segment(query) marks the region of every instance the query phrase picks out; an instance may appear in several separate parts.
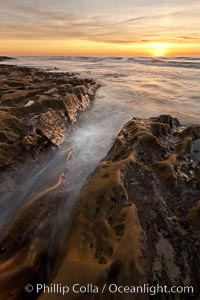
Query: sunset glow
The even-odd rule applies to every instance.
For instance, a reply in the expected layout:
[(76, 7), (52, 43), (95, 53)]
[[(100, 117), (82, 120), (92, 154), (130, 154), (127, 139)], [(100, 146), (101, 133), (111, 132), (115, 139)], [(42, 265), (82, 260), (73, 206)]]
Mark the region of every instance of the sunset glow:
[(29, 0), (25, 1), (6, 0), (1, 5), (1, 14), (0, 25), (1, 29), (0, 44), (0, 54), (19, 55), (123, 55), (129, 56), (134, 55), (163, 56), (178, 55), (200, 55), (200, 25), (199, 18), (200, 2), (196, 0), (187, 1), (185, 0), (171, 0), (167, 1), (139, 0), (120, 0), (100, 1), (78, 0), (70, 1), (58, 0), (56, 1), (50, 0), (33, 1)]
[(164, 56), (167, 55), (167, 51), (168, 49), (166, 44), (158, 43), (152, 45), (151, 54), (156, 57)]

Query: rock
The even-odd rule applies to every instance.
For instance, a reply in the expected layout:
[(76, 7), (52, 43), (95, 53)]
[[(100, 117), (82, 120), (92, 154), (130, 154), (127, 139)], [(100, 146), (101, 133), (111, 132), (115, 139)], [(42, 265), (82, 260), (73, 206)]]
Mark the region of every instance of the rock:
[[(188, 131), (182, 128), (178, 120), (170, 116), (161, 116), (150, 120), (133, 119), (124, 126), (107, 155), (99, 164), (93, 173), (88, 177), (87, 181), (83, 187), (71, 217), (71, 226), (66, 237), (65, 257), (59, 268), (56, 276), (50, 283), (66, 283), (70, 286), (77, 282), (84, 286), (89, 282), (98, 286), (114, 283), (120, 286), (141, 285), (145, 284), (154, 285), (167, 285), (169, 288), (174, 285), (192, 285), (197, 292), (200, 278), (199, 266), (200, 260), (199, 249), (196, 245), (200, 243), (198, 232), (199, 224), (199, 193), (200, 185), (191, 171), (198, 162), (188, 159), (188, 152), (192, 151), (191, 146), (195, 139), (194, 135), (188, 137)], [(77, 299), (87, 299), (87, 295), (70, 293), (65, 296), (42, 294), (40, 300)], [(103, 296), (94, 294), (92, 299), (112, 299), (113, 295), (106, 290)], [(116, 299), (132, 299), (132, 295), (118, 293)], [(149, 295), (140, 294), (134, 295), (134, 299), (149, 299)], [(158, 294), (159, 299), (168, 299), (168, 294)], [(175, 299), (182, 299), (178, 293)]]
[(77, 119), (77, 114), (80, 108), (80, 102), (78, 98), (75, 94), (67, 94), (67, 95), (63, 97), (63, 102), (66, 108), (67, 115), (69, 119), (72, 123), (75, 123)]
[[(65, 170), (72, 155), (73, 149), (69, 148), (62, 157), (60, 162), (63, 168), (54, 171), (54, 175), (51, 181), (48, 185), (42, 185), (42, 188), (36, 193), (31, 194), (17, 211), (10, 223), (1, 235), (0, 242), (0, 295), (1, 300), (6, 300), (10, 298), (10, 293), (13, 293), (12, 298), (17, 300), (30, 298), (30, 294), (25, 291), (26, 284), (34, 284), (34, 291), (31, 295), (31, 299), (36, 299), (38, 296), (35, 291), (35, 282), (46, 282), (55, 267), (55, 262), (60, 255), (61, 239), (64, 228), (61, 223), (57, 218), (62, 211), (65, 204), (65, 198), (63, 194), (63, 188), (64, 178), (62, 170)], [(32, 137), (26, 136), (27, 143)], [(29, 144), (32, 146), (32, 142)]]
[(178, 142), (175, 146), (177, 152), (179, 156), (182, 156), (186, 154), (187, 153), (191, 153), (192, 143), (192, 137), (187, 137), (189, 136), (185, 137), (182, 141)]
[(37, 120), (35, 127), (36, 134), (45, 137), (53, 144), (58, 145), (62, 144), (65, 140), (67, 135), (66, 128), (67, 119), (64, 113), (62, 112), (57, 112), (50, 108), (49, 108), (47, 112), (41, 114)]
[(200, 230), (200, 199), (189, 211), (186, 217), (186, 221), (190, 223), (195, 229)]
[[(41, 194), (31, 197), (27, 202), (25, 206), (18, 211), (17, 218), (14, 218), (10, 229), (4, 233), (6, 235), (1, 235), (2, 240), (0, 255), (0, 282), (1, 300), (9, 299), (9, 295), (11, 291), (14, 291), (12, 298), (15, 299), (27, 299), (27, 293), (24, 291), (26, 284), (34, 284), (34, 282), (41, 282), (46, 278), (48, 278), (48, 273), (51, 269), (54, 261), (54, 258), (51, 263), (51, 255), (56, 256), (59, 248), (59, 232), (55, 231), (55, 224), (60, 205), (62, 204), (63, 198), (60, 193), (52, 193), (61, 183), (61, 179), (57, 179), (44, 196), (45, 190)], [(12, 257), (12, 263), (10, 260), (9, 268), (7, 264), (9, 257)], [(36, 293), (32, 293), (31, 299), (36, 299)], [(55, 247), (52, 248), (52, 242), (55, 241)], [(53, 231), (56, 235), (55, 236), (51, 235)], [(52, 194), (48, 194), (50, 190)]]
[[(62, 144), (67, 138), (69, 131), (73, 128), (72, 124), (77, 122), (78, 112), (90, 107), (90, 103), (98, 86), (92, 79), (83, 79), (76, 77), (70, 73), (47, 73), (38, 69), (5, 65), (0, 65), (0, 124), (0, 168), (8, 166), (23, 158), (25, 152), (32, 154), (39, 150), (41, 151), (48, 146)], [(8, 153), (6, 149), (9, 149)]]

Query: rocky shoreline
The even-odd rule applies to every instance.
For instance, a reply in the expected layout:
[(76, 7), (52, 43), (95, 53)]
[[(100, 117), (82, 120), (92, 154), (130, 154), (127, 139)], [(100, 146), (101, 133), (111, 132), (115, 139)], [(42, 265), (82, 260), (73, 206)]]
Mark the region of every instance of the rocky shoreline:
[[(64, 173), (72, 154), (71, 148), (66, 148), (64, 154), (59, 161), (63, 168), (56, 171), (56, 165), (52, 171), (56, 175), (45, 185), (43, 181), (40, 189), (29, 196), (19, 207), (1, 235), (0, 242), (0, 300), (14, 300), (39, 299), (43, 300), (102, 299), (147, 299), (152, 298), (147, 294), (139, 294), (123, 293), (111, 294), (107, 288), (104, 293), (94, 293), (89, 289), (86, 293), (48, 294), (36, 294), (35, 289), (37, 283), (68, 285), (71, 291), (74, 284), (82, 286), (92, 285), (99, 287), (114, 284), (118, 286), (143, 286), (144, 284), (165, 286), (193, 286), (194, 294), (175, 294), (173, 298), (166, 294), (153, 295), (155, 299), (198, 299), (200, 276), (199, 268), (200, 260), (199, 250), (200, 244), (200, 126), (183, 127), (177, 119), (169, 115), (163, 115), (154, 118), (146, 119), (134, 118), (124, 125), (109, 152), (87, 179), (80, 193), (67, 224), (62, 220), (67, 198), (64, 187), (65, 177)], [(67, 140), (77, 121), (79, 112), (89, 108), (98, 85), (93, 79), (79, 79), (75, 73), (48, 73), (36, 68), (18, 67), (14, 65), (0, 65), (0, 155), (1, 191), (9, 191), (12, 181), (14, 190), (19, 172), (21, 178), (25, 177), (30, 168), (39, 163), (49, 150), (57, 148)], [(26, 284), (32, 284), (35, 290), (30, 294), (25, 291)], [(24, 172), (24, 163), (27, 158), (29, 168)]]
[[(71, 219), (66, 231), (62, 231), (62, 238), (56, 241), (54, 250), (47, 251), (51, 246), (51, 242), (48, 237), (54, 228), (58, 205), (65, 197), (57, 187), (61, 185), (62, 178), (55, 182), (47, 194), (31, 198), (22, 206), (2, 237), (0, 243), (1, 252), (0, 257), (0, 292), (2, 300), (6, 300), (10, 294), (13, 299), (36, 299), (38, 295), (25, 293), (24, 286), (28, 283), (34, 286), (38, 282), (53, 284), (57, 283), (72, 286), (76, 283), (85, 286), (89, 283), (99, 286), (114, 284), (126, 286), (149, 284), (154, 285), (181, 286), (194, 286), (194, 294), (186, 295), (191, 299), (198, 299), (200, 274), (199, 270), (200, 258), (199, 254), (200, 238), (200, 225), (199, 221), (200, 205), (200, 171), (199, 152), (200, 126), (184, 128), (177, 119), (169, 115), (164, 115), (146, 120), (134, 118), (124, 126), (107, 155), (88, 178), (81, 192), (71, 215)], [(69, 293), (64, 296), (60, 294), (42, 294), (39, 298), (43, 300), (74, 299), (88, 299), (88, 294)], [(106, 290), (103, 295), (99, 293), (91, 295), (90, 299), (113, 299), (113, 295)], [(120, 300), (133, 299), (133, 294), (122, 294), (118, 293), (115, 297)], [(149, 295), (145, 294), (134, 295), (134, 299), (149, 299)], [(165, 294), (154, 295), (154, 299), (171, 299)], [(189, 299), (182, 294), (176, 294), (173, 299)]]
[(90, 104), (99, 85), (94, 80), (78, 78), (75, 74), (67, 73), (48, 73), (39, 69), (15, 66), (13, 65), (0, 65), (0, 170), (4, 170), (8, 166), (12, 165), (18, 161), (22, 161), (27, 154), (36, 155), (50, 146), (57, 146), (63, 143), (72, 129), (77, 120), (78, 113), (90, 107)]
[[(37, 68), (20, 67), (13, 65), (8, 65), (2, 64), (0, 68), (0, 173), (1, 198), (13, 192), (11, 207), (16, 201), (14, 192), (19, 182), (22, 183), (27, 177), (31, 170), (37, 168), (39, 173), (42, 164), (48, 155), (50, 155), (50, 161), (56, 155), (58, 147), (67, 142), (71, 132), (77, 125), (79, 114), (90, 107), (96, 91), (99, 86), (93, 79), (78, 78), (76, 73), (49, 73)], [(59, 161), (61, 165), (57, 171), (55, 167), (52, 171), (54, 174), (48, 184), (43, 182), (38, 191), (32, 191), (32, 196), (27, 197), (25, 204), (25, 211), (22, 205), (11, 219), (11, 223), (16, 221), (20, 228), (16, 225), (13, 234), (16, 236), (11, 238), (14, 244), (22, 255), (17, 257), (21, 260), (23, 266), (23, 259), (29, 264), (27, 278), (33, 279), (38, 273), (37, 267), (41, 273), (41, 280), (49, 277), (41, 269), (42, 264), (44, 269), (46, 268), (46, 260), (50, 260), (49, 255), (55, 257), (59, 256), (59, 252), (57, 248), (52, 250), (52, 254), (48, 254), (51, 248), (51, 241), (45, 238), (45, 240), (43, 234), (51, 236), (55, 226), (57, 215), (63, 202), (65, 202), (64, 195), (62, 190), (64, 173), (73, 152), (72, 147), (65, 147), (64, 153)], [(23, 273), (21, 279), (20, 276), (21, 269), (20, 262), (15, 262), (14, 268), (18, 267), (15, 273), (16, 284), (20, 287), (19, 281), (23, 283)], [(5, 289), (0, 298), (15, 297), (22, 297), (15, 292), (12, 297), (12, 291), (5, 292)], [(30, 234), (36, 235), (39, 242), (36, 246), (35, 253)], [(7, 247), (0, 246), (0, 254), (10, 253)], [(12, 225), (10, 224), (1, 233), (1, 238), (6, 235)], [(0, 289), (4, 288), (4, 279), (0, 281)], [(0, 262), (0, 269), (4, 270), (4, 263)], [(31, 259), (28, 263), (27, 259), (27, 254)], [(2, 204), (1, 202), (0, 211), (3, 212)], [(16, 197), (21, 198), (20, 194)], [(9, 58), (1, 58), (4, 60)], [(11, 285), (8, 289), (12, 289)]]

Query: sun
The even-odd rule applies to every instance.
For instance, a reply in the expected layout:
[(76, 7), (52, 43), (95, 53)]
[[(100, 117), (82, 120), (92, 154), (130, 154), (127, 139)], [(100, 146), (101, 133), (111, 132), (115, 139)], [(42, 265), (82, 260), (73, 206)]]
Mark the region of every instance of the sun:
[(156, 44), (152, 44), (150, 47), (150, 51), (151, 55), (157, 57), (166, 56), (167, 54), (167, 50), (168, 46), (166, 44), (162, 43), (154, 43)]

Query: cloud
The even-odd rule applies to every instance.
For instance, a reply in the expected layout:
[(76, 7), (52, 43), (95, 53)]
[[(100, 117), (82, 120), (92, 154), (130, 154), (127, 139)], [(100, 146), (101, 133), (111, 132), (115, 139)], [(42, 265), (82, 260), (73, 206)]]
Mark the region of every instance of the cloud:
[[(8, 39), (62, 39), (67, 40), (76, 39), (87, 40), (104, 43), (122, 44), (141, 43), (164, 40), (167, 42), (192, 42), (200, 40), (197, 26), (198, 22), (199, 12), (198, 5), (195, 10), (194, 7), (181, 9), (176, 7), (176, 9), (166, 8), (166, 12), (158, 6), (153, 6), (153, 2), (149, 1), (148, 4), (154, 8), (147, 14), (141, 14), (141, 7), (133, 9), (134, 15), (129, 16), (132, 13), (120, 14), (115, 14), (115, 9), (113, 9), (114, 13), (109, 16), (103, 12), (96, 12), (90, 13), (86, 10), (81, 11), (79, 7), (68, 10), (66, 4), (69, 1), (63, 1), (57, 0), (60, 4), (53, 10), (51, 6), (46, 5), (52, 1), (41, 1), (44, 5), (39, 5), (39, 1), (35, 1), (37, 5), (33, 6), (30, 1), (26, 1), (27, 5), (20, 3), (16, 4), (16, 1), (9, 1), (1, 7), (1, 13), (2, 16), (0, 20), (1, 34), (1, 38)], [(151, 12), (155, 9), (155, 13)]]

